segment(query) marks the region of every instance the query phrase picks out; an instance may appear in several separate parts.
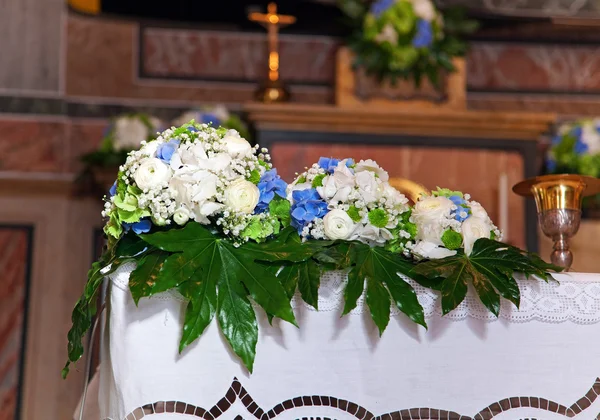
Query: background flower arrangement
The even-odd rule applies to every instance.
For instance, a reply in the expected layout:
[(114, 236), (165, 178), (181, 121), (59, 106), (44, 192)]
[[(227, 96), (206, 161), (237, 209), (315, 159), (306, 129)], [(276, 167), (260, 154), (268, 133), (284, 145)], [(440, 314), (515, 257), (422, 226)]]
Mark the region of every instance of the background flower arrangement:
[(428, 78), (434, 86), (439, 86), (442, 72), (451, 72), (456, 71), (451, 59), (465, 55), (468, 46), (462, 37), (478, 29), (477, 22), (466, 18), (462, 10), (454, 8), (443, 12), (437, 9), (431, 0), (339, 0), (339, 6), (346, 16), (348, 24), (353, 32), (347, 43), (356, 56), (355, 66), (364, 68), (368, 74), (376, 77), (380, 81), (389, 80), (394, 84), (399, 78), (414, 80), (418, 87), (424, 77)]
[(464, 300), (470, 283), (485, 306), (498, 315), (501, 295), (518, 306), (520, 294), (513, 272), (531, 274), (547, 279), (549, 270), (560, 270), (536, 256), (496, 241), (501, 236), (481, 206), (460, 192), (440, 189), (410, 208), (407, 198), (388, 184), (388, 173), (371, 160), (356, 162), (351, 159), (322, 158), (288, 186), (271, 166), (267, 149), (252, 146), (235, 131), (192, 122), (163, 132), (156, 140), (143, 142), (140, 150), (129, 154), (107, 199), (104, 214), (107, 219), (108, 250), (90, 269), (86, 288), (74, 310), (69, 335), (68, 362), (62, 374), (66, 376), (70, 365), (83, 355), (82, 340), (96, 313), (96, 296), (104, 277), (126, 262), (136, 262), (128, 283), (134, 301), (173, 289), (188, 300), (179, 351), (198, 339), (214, 318), (232, 349), (252, 372), (258, 337), (258, 324), (255, 311), (262, 307), (270, 320), (276, 317), (297, 326), (290, 302), (297, 290), (304, 301), (318, 310), (318, 291), (322, 272), (341, 269), (347, 273), (343, 315), (353, 310), (363, 292), (374, 322), (382, 334), (389, 323), (392, 304), (417, 324), (426, 326), (423, 309), (406, 277), (441, 292), (444, 314), (452, 310)]
[[(600, 119), (584, 119), (565, 123), (558, 127), (547, 153), (546, 170), (548, 174), (559, 174), (564, 173), (585, 175), (595, 177), (600, 177)], [(584, 203), (584, 215), (591, 214), (595, 217), (600, 217), (600, 196), (585, 198)]]
[(184, 113), (180, 116), (172, 121), (173, 126), (180, 126), (192, 120), (202, 124), (210, 124), (215, 127), (222, 127), (238, 131), (243, 138), (250, 139), (247, 125), (236, 115), (229, 112), (225, 106), (221, 105), (215, 105), (217, 106), (202, 107), (190, 110)]

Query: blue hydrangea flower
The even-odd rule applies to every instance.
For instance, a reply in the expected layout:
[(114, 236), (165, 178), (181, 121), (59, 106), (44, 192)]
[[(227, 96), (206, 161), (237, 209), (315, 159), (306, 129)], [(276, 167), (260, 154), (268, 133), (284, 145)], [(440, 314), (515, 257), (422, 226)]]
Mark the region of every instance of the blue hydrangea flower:
[(553, 172), (556, 170), (557, 166), (557, 164), (555, 160), (553, 159), (547, 159), (546, 162), (546, 167), (549, 172)]
[(268, 208), (270, 203), (274, 198), (276, 194), (282, 198), (286, 198), (287, 183), (278, 176), (276, 168), (266, 172), (262, 176), (257, 186), (260, 192), (260, 196), (259, 201), (255, 209), (255, 213), (264, 213)]
[(140, 234), (149, 232), (151, 228), (152, 224), (150, 220), (150, 219), (145, 218), (135, 223), (123, 223), (123, 228), (125, 233), (130, 232), (128, 231), (133, 230), (135, 234)]
[(292, 194), (294, 203), (291, 208), (291, 225), (297, 229), (300, 234), (304, 227), (316, 219), (324, 217), (328, 212), (327, 203), (321, 198), (316, 189), (305, 189), (307, 190), (295, 191)]
[(162, 144), (157, 148), (156, 157), (166, 163), (170, 163), (172, 156), (179, 146), (181, 140), (175, 139)]
[(417, 32), (411, 44), (416, 48), (426, 48), (430, 47), (433, 42), (433, 29), (431, 23), (423, 19), (419, 19), (417, 23)]
[(112, 197), (116, 194), (117, 182), (116, 180), (113, 185), (111, 187), (109, 191), (110, 198), (111, 197)]
[(461, 196), (453, 195), (448, 198), (457, 206), (457, 209), (452, 211), (452, 215), (457, 221), (462, 222), (470, 217), (470, 213), (467, 202)]
[(574, 149), (575, 153), (578, 154), (583, 154), (589, 151), (589, 146), (581, 139), (583, 138), (578, 138), (575, 144)]
[(206, 114), (201, 114), (201, 123), (207, 124), (211, 124), (211, 122), (213, 126), (217, 127), (221, 125), (221, 121), (220, 120), (215, 114), (211, 113), (204, 113)]
[(396, 0), (376, 0), (371, 6), (371, 7), (370, 11), (377, 17), (378, 17), (394, 5), (395, 1)]
[(187, 129), (188, 131), (193, 132), (198, 132), (198, 128), (197, 130), (194, 126), (188, 126)]
[(338, 165), (339, 164), (339, 160), (334, 158), (331, 158), (321, 157), (318, 162), (319, 167), (325, 170), (329, 174), (333, 173), (335, 169)]
[(351, 158), (347, 158), (346, 161), (346, 166), (349, 168), (354, 165), (355, 165), (355, 163), (353, 159)]

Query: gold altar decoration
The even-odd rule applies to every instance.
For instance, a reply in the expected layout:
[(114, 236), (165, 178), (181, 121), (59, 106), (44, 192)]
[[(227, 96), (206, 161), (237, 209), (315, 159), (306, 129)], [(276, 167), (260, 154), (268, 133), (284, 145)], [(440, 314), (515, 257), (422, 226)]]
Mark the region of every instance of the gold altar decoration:
[(417, 202), (421, 195), (425, 194), (426, 195), (430, 193), (428, 189), (422, 185), (410, 180), (403, 178), (390, 178), (389, 184), (396, 189), (406, 196), (410, 201), (413, 205)]
[(268, 30), (268, 46), (269, 50), (268, 65), (269, 69), (268, 76), (268, 80), (256, 93), (256, 99), (261, 102), (270, 103), (286, 102), (289, 98), (289, 93), (280, 79), (279, 70), (279, 48), (278, 35), (279, 29), (295, 23), (296, 19), (294, 16), (277, 14), (277, 3), (270, 3), (266, 14), (253, 12), (248, 15), (249, 20), (260, 24)]
[(568, 270), (572, 267), (573, 255), (570, 249), (569, 241), (580, 229), (582, 201), (584, 197), (600, 193), (600, 179), (586, 176), (565, 174), (563, 175), (547, 175), (529, 179), (521, 182), (512, 188), (515, 193), (524, 196), (533, 196), (536, 202), (539, 222), (542, 232), (554, 242), (553, 250), (551, 254), (551, 262)]
[(336, 105), (342, 107), (362, 107), (367, 106), (371, 109), (378, 109), (388, 111), (413, 109), (426, 110), (466, 110), (466, 68), (464, 58), (456, 57), (452, 61), (457, 71), (442, 76), (442, 90), (434, 88), (429, 80), (424, 79), (418, 88), (412, 81), (398, 80), (395, 86), (388, 81), (381, 84), (374, 78), (366, 75), (362, 69), (353, 67), (354, 55), (347, 47), (342, 47), (338, 50), (336, 62), (336, 85), (335, 89)]

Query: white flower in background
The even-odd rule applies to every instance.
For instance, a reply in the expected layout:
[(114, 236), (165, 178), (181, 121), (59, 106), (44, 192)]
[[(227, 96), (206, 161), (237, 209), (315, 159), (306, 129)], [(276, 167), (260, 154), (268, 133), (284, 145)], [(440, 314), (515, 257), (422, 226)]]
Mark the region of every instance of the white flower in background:
[(364, 171), (374, 172), (380, 180), (384, 182), (389, 181), (389, 177), (388, 173), (384, 170), (374, 161), (370, 159), (362, 160), (358, 163), (356, 165), (354, 169), (357, 174)]
[(113, 132), (113, 145), (116, 150), (134, 150), (139, 148), (142, 141), (146, 141), (150, 134), (148, 127), (144, 124), (140, 118), (134, 116), (132, 117), (122, 117), (117, 119), (114, 125)]
[(249, 214), (253, 212), (259, 200), (260, 195), (259, 188), (251, 182), (242, 179), (238, 179), (231, 184), (229, 186), (225, 191), (225, 204), (234, 211)]
[(425, 20), (430, 22), (434, 20), (436, 16), (436, 10), (431, 0), (410, 0), (413, 6), (414, 11), (417, 17)]
[(470, 217), (462, 223), (462, 228), (463, 244), (466, 256), (468, 256), (472, 253), (473, 246), (477, 239), (484, 238), (489, 238), (492, 228), (488, 218), (484, 219), (472, 216)]
[(355, 179), (356, 185), (358, 186), (359, 192), (361, 196), (366, 203), (370, 203), (378, 201), (382, 197), (383, 190), (378, 180), (375, 176), (373, 172), (368, 171), (364, 172), (360, 172), (356, 174)]
[(323, 219), (325, 233), (330, 240), (344, 240), (349, 238), (355, 228), (355, 224), (345, 211), (337, 209), (334, 209), (327, 213)]
[(148, 158), (143, 160), (133, 176), (134, 180), (139, 188), (143, 190), (147, 190), (161, 186), (167, 183), (170, 179), (172, 174), (172, 170), (167, 164), (156, 158)]
[(233, 157), (243, 157), (247, 155), (252, 152), (252, 147), (248, 141), (241, 137), (237, 131), (233, 130), (229, 130), (223, 139), (226, 147), (226, 151)]
[(456, 255), (457, 251), (453, 250), (449, 250), (435, 243), (426, 241), (420, 241), (412, 248), (411, 252), (415, 255), (421, 259), (441, 259), (452, 256)]
[(172, 121), (173, 126), (181, 126), (188, 123), (192, 120), (196, 121), (198, 123), (202, 123), (202, 121), (200, 121), (202, 114), (199, 110), (190, 110), (185, 112), (181, 115)]
[(184, 225), (189, 221), (190, 217), (190, 212), (188, 208), (184, 206), (180, 206), (175, 212), (173, 216), (173, 220), (180, 226)]
[(225, 123), (230, 117), (230, 114), (226, 107), (222, 104), (217, 104), (212, 110), (208, 111), (213, 114), (220, 120), (221, 124)]
[(398, 33), (390, 23), (387, 23), (383, 28), (381, 32), (374, 39), (379, 43), (388, 42), (393, 45), (398, 45)]
[(590, 120), (585, 122), (582, 126), (582, 134), (581, 139), (588, 147), (587, 153), (591, 154), (595, 154), (600, 153), (600, 134), (598, 128), (600, 124), (600, 120)]

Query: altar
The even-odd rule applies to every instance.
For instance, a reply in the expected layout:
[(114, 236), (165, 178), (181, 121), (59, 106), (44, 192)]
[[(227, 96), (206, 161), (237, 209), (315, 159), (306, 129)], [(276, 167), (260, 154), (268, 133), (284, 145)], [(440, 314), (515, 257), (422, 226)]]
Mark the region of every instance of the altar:
[(345, 275), (341, 272), (332, 272), (322, 276), (318, 312), (295, 297), (292, 302), (300, 328), (276, 320), (271, 327), (264, 313), (258, 319), (260, 330), (256, 363), (251, 375), (230, 351), (214, 321), (198, 342), (178, 355), (178, 344), (186, 304), (180, 296), (165, 294), (141, 301), (136, 308), (128, 288), (130, 266), (125, 265), (112, 275), (107, 307), (108, 313), (102, 335), (102, 359), (99, 400), (103, 420), (140, 419), (144, 417), (167, 419), (201, 418), (206, 419), (295, 419), (308, 418), (331, 419), (559, 419), (568, 418), (595, 419), (600, 411), (600, 363), (596, 354), (595, 338), (600, 320), (600, 275), (582, 274), (556, 274), (559, 283), (520, 279), (521, 305), (519, 311), (504, 300), (498, 320), (488, 312), (472, 293), (454, 312), (441, 317), (438, 294), (413, 283), (426, 315), (428, 330), (418, 327), (393, 308), (389, 327), (381, 338), (369, 317), (363, 295), (358, 305), (348, 316), (340, 318)]

